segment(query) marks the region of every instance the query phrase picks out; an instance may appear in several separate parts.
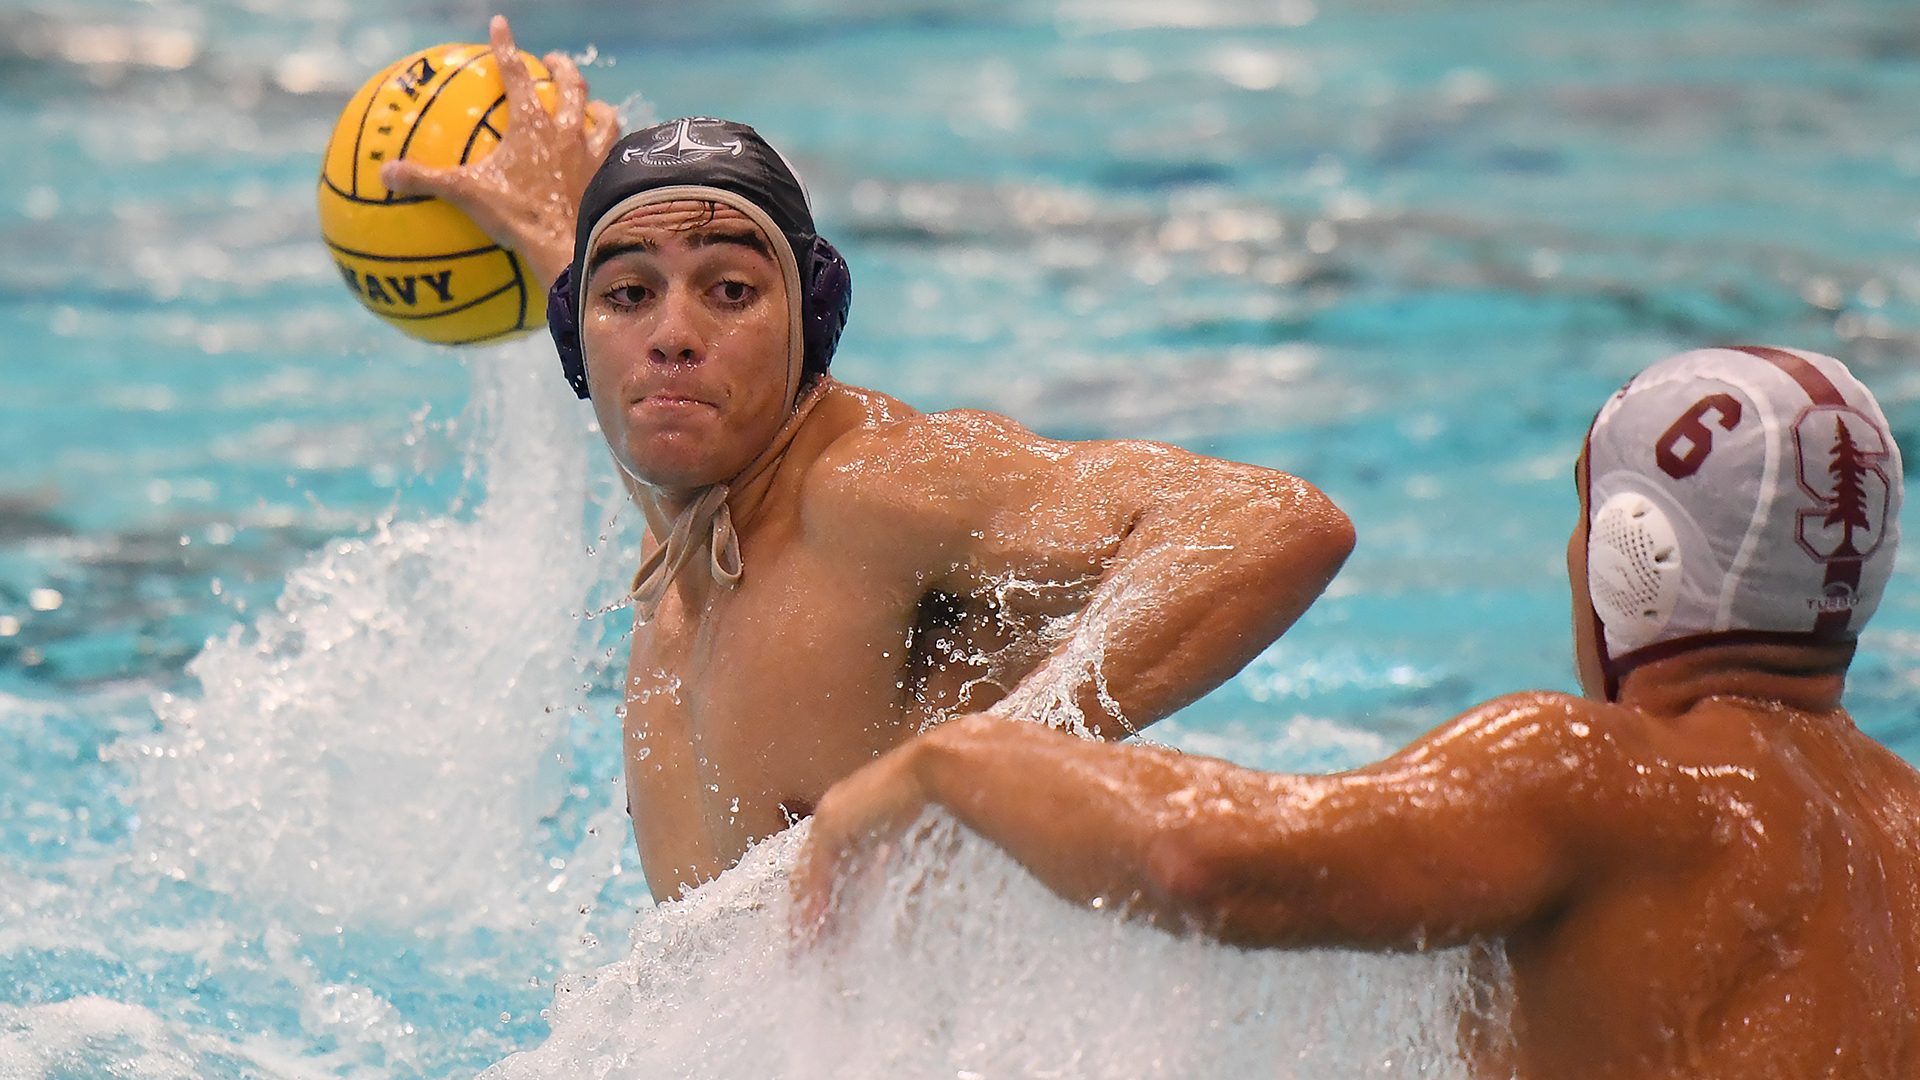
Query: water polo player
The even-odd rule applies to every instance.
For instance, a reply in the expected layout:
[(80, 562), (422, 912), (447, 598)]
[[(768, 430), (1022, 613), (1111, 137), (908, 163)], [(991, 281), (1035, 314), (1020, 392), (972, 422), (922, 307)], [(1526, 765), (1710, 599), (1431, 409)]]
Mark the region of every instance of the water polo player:
[(911, 742), (834, 788), (820, 807), (794, 875), (796, 919), (816, 933), (839, 882), (934, 804), (1002, 847), (1061, 895), (1250, 946), (1423, 948), (1484, 939), (1503, 951), (1512, 976), (1511, 1038), (1488, 1036), (1504, 1024), (1465, 1027), (1482, 1076), (1545, 1078), (1915, 1077), (1920, 1062), (1920, 773), (1858, 730), (1840, 704), (1846, 669), (1894, 565), (1902, 461), (1877, 403), (1836, 359), (1753, 347), (1689, 352), (1646, 369), (1601, 408), (1576, 471), (1583, 512), (1569, 546), (1577, 659), (1586, 698), (1535, 692), (1489, 701), (1377, 764), (1331, 776), (1281, 776), (1148, 748), (1102, 746), (1029, 725), (958, 722)]
[[(600, 151), (582, 118), (596, 114), (574, 69), (555, 61), (562, 102), (554, 117), (517, 105), (502, 145), (476, 166), (452, 172), (389, 169), (393, 189), (452, 199), (558, 286), (549, 318), (570, 383), (591, 400), (611, 451), (648, 523), (624, 716), (629, 804), (648, 881), (662, 898), (721, 873), (755, 840), (782, 830), (841, 778), (935, 722), (980, 710), (1059, 722), (1097, 735), (1122, 736), (1199, 697), (1264, 649), (1320, 594), (1352, 547), (1350, 523), (1319, 491), (1292, 476), (1140, 442), (1063, 443), (1040, 438), (1004, 417), (980, 412), (926, 413), (826, 374), (851, 291), (846, 265), (819, 235), (793, 169), (748, 126), (686, 117), (623, 137), (587, 183), (580, 164)], [(525, 72), (502, 61), (510, 99), (530, 100)], [(493, 44), (505, 56), (513, 45), (503, 19), (494, 21)]]

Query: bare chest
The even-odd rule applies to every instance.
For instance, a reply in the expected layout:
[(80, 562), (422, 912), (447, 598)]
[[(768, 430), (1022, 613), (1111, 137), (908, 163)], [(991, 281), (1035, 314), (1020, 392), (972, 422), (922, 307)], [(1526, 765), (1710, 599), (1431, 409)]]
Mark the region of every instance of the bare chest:
[(628, 802), (650, 883), (670, 873), (683, 882), (704, 880), (730, 867), (752, 842), (780, 831), (813, 808), (832, 785), (940, 718), (992, 705), (1044, 655), (1045, 646), (1019, 622), (985, 600), (942, 597), (916, 582), (888, 581), (834, 552), (818, 552), (798, 543), (746, 552), (746, 572), (737, 587), (676, 587), (651, 622), (636, 627), (630, 660), (624, 726)]
[(909, 621), (893, 598), (861, 592), (825, 573), (777, 573), (791, 565), (761, 567), (735, 590), (713, 589), (696, 608), (671, 597), (654, 622), (636, 628), (630, 666), (627, 725), (629, 741), (691, 764), (691, 772), (640, 784), (634, 800), (672, 797), (687, 782), (729, 804), (737, 797), (749, 803), (785, 800), (811, 805), (833, 780), (904, 738)]
[(636, 627), (630, 661), (624, 729), (628, 801), (650, 883), (669, 875), (682, 883), (708, 879), (734, 864), (749, 845), (808, 815), (831, 785), (917, 732), (927, 714), (918, 706), (911, 658), (918, 605), (910, 593), (803, 550), (749, 555), (746, 574), (736, 588), (675, 589), (652, 622)]

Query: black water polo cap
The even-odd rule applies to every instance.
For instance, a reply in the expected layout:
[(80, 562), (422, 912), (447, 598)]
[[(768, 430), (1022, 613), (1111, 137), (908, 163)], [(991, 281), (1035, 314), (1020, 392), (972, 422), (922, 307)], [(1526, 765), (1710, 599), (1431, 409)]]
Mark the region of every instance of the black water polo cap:
[(796, 400), (802, 380), (825, 374), (850, 311), (851, 276), (839, 251), (817, 234), (807, 194), (791, 163), (746, 123), (690, 116), (636, 131), (617, 142), (584, 191), (577, 220), (572, 263), (550, 291), (548, 325), (559, 350), (565, 374), (579, 397), (589, 396), (576, 322), (584, 300), (586, 258), (597, 235), (626, 212), (652, 202), (707, 199), (728, 203), (748, 214), (775, 242), (776, 257), (786, 278), (792, 313), (790, 400)]
[(791, 164), (756, 131), (746, 124), (713, 118), (687, 117), (646, 128), (622, 137), (583, 193), (576, 229), (573, 258), (574, 277), (579, 280), (591, 235), (607, 214), (637, 194), (665, 187), (696, 186), (734, 192), (763, 209), (786, 238), (796, 259), (804, 258), (816, 233), (807, 195)]

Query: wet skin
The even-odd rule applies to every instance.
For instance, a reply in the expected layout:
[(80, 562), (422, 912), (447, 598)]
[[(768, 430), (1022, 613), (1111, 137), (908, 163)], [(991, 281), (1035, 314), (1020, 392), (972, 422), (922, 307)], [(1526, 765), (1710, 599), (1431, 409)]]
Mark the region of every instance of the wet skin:
[(1911, 768), (1857, 731), (1841, 710), (1779, 697), (1767, 677), (1730, 676), (1724, 657), (1661, 673), (1618, 706), (1545, 693), (1494, 700), (1376, 765), (1327, 777), (1286, 777), (1142, 747), (1104, 747), (1032, 726), (958, 722), (914, 741), (836, 787), (821, 806), (794, 878), (802, 923), (825, 918), (834, 889), (931, 805), (941, 805), (1072, 901), (1106, 897), (1139, 918), (1250, 947), (1329, 945), (1395, 949), (1495, 940), (1513, 969), (1515, 1044), (1510, 1050), (1469, 1027), (1482, 1075), (1554, 1079), (1912, 1077), (1920, 1066), (1915, 1015), (1920, 784)]
[[(624, 726), (629, 801), (647, 880), (661, 898), (711, 878), (820, 799), (831, 784), (937, 720), (979, 710), (1080, 721), (1088, 732), (1119, 737), (1199, 697), (1259, 653), (1320, 594), (1352, 547), (1351, 523), (1314, 487), (1289, 475), (1141, 442), (1060, 443), (1039, 438), (1005, 418), (983, 413), (922, 414), (885, 395), (826, 380), (778, 466), (734, 485), (729, 502), (745, 569), (736, 589), (715, 585), (697, 556), (633, 640)], [(601, 235), (580, 320), (595, 413), (648, 524), (650, 546), (704, 485), (731, 481), (764, 451), (787, 415), (791, 308), (765, 238), (734, 210), (700, 202), (643, 207)], [(609, 151), (617, 118), (564, 58), (551, 56), (559, 103), (551, 117), (540, 105), (504, 19), (494, 18), (490, 35), (514, 117), (498, 148), (478, 163), (440, 171), (394, 162), (382, 174), (394, 191), (448, 198), (527, 264), (545, 289), (571, 260), (576, 211), (587, 180)]]
[[(1482, 941), (1504, 950), (1513, 975), (1513, 1043), (1506, 1045), (1471, 1016), (1464, 1031), (1482, 1076), (1553, 1080), (1815, 1077), (1906, 1078), (1920, 1073), (1920, 773), (1859, 731), (1839, 705), (1848, 647), (1716, 646), (1647, 664), (1625, 675), (1617, 703), (1538, 692), (1489, 701), (1378, 764), (1331, 776), (1283, 776), (1147, 748), (1100, 746), (1027, 725), (956, 723), (909, 743), (836, 787), (822, 804), (794, 874), (796, 917), (805, 933), (824, 933), (835, 891), (931, 805), (943, 806), (1070, 900), (1111, 899), (1138, 918), (1242, 945), (1412, 948)], [(1569, 548), (1581, 673), (1598, 679), (1580, 531)]]
[[(1352, 545), (1347, 520), (1310, 485), (1286, 475), (1141, 442), (1061, 443), (1039, 438), (1002, 417), (981, 413), (921, 414), (884, 395), (829, 381), (776, 469), (738, 487), (730, 503), (746, 571), (737, 588), (720, 587), (698, 566), (677, 576), (654, 620), (635, 627), (624, 721), (629, 801), (647, 878), (661, 895), (705, 881), (734, 864), (750, 842), (779, 831), (818, 802), (831, 784), (940, 719), (994, 707), (1018, 688), (1020, 710), (1067, 709), (1096, 734), (1120, 736), (1198, 697), (1256, 655), (1317, 597)], [(767, 239), (739, 212), (697, 201), (644, 206), (611, 225), (595, 243), (581, 323), (594, 409), (656, 538), (704, 485), (731, 479), (761, 454), (786, 416), (787, 304)], [(1091, 679), (1083, 658), (1091, 635), (1098, 637), (1102, 683)]]

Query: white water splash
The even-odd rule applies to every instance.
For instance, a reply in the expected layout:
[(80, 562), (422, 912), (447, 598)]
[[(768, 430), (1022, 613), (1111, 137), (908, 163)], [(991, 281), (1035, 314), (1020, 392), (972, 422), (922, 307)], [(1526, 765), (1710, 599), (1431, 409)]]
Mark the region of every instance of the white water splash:
[(1131, 582), (1112, 591), (1097, 594), (1076, 617), (1057, 620), (1042, 636), (1043, 643), (1059, 650), (1045, 661), (1045, 666), (1017, 684), (992, 710), (1014, 719), (1041, 723), (1086, 738), (1096, 737), (1080, 705), (1081, 693), (1091, 685), (1105, 721), (1117, 723), (1125, 730), (1134, 730), (1108, 688), (1104, 667), (1110, 628), (1118, 615), (1158, 602), (1161, 594), (1142, 582)]
[[(137, 1076), (444, 1075), (450, 1031), (423, 1040), (413, 1024), (421, 989), (523, 982), (529, 947), (578, 969), (596, 950), (584, 922), (595, 889), (629, 852), (626, 825), (610, 798), (592, 836), (562, 851), (569, 868), (556, 875), (541, 846), (542, 819), (560, 803), (567, 715), (581, 705), (598, 627), (579, 616), (620, 580), (584, 553), (592, 438), (542, 365), (508, 350), (473, 357), (480, 428), (474, 443), (486, 495), (473, 515), (390, 525), (366, 538), (332, 545), (291, 576), (275, 610), (210, 645), (192, 667), (202, 692), (157, 702), (162, 730), (121, 744), (140, 818), (133, 844), (147, 883), (182, 878), (241, 903), (176, 926), (146, 925), (133, 892), (77, 935), (50, 922), (57, 900), (27, 902), (49, 919), (16, 932), (141, 961), (193, 955), (221, 978), (268, 993), (306, 1043), (241, 1043), (132, 1003), (87, 996), (0, 1014), (0, 1060), (23, 1076), (73, 1076), (109, 1061), (137, 1062)], [(838, 947), (796, 960), (786, 934), (786, 873), (800, 834), (794, 830), (756, 848), (742, 865), (680, 902), (642, 912), (627, 958), (559, 984), (545, 1043), (490, 1070), (498, 1080), (552, 1077), (1246, 1076), (1376, 1077), (1465, 1075), (1452, 1043), (1457, 1004), (1472, 986), (1464, 954), (1248, 953), (1148, 930), (1059, 902), (989, 846), (946, 828), (910, 848), (853, 912)], [(316, 946), (339, 923), (447, 943), (417, 980), (315, 965)], [(1109, 611), (1081, 621), (1065, 683), (1096, 677)]]
[(210, 1063), (219, 1062), (220, 1072), (269, 1080), (321, 1080), (338, 1074), (326, 1057), (314, 1057), (303, 1047), (270, 1036), (224, 1037), (180, 1030), (150, 1009), (94, 996), (83, 996), (37, 1006), (0, 1006), (0, 1077), (63, 1080), (106, 1076), (139, 1080), (206, 1080)]
[(1501, 991), (1500, 981), (1476, 984), (1468, 950), (1396, 955), (1337, 951), (1243, 951), (1137, 926), (1060, 901), (987, 843), (936, 817), (886, 870), (884, 882), (855, 893), (832, 944), (796, 958), (787, 934), (786, 875), (805, 825), (756, 847), (738, 867), (686, 897), (643, 914), (627, 959), (561, 983), (549, 1016), (554, 1033), (544, 1046), (497, 1064), (482, 1080), (552, 1080), (560, 1077), (889, 1080), (900, 1077), (1279, 1078), (1464, 1078), (1470, 1074), (1456, 1041), (1463, 1004)]
[(471, 517), (385, 523), (370, 537), (333, 543), (289, 576), (275, 610), (209, 644), (187, 669), (202, 685), (198, 695), (162, 696), (155, 704), (162, 730), (115, 749), (135, 769), (136, 857), (160, 873), (254, 900), (293, 921), (371, 923), (414, 930), (510, 925), (520, 920), (524, 897), (554, 876), (537, 850), (539, 824), (564, 797), (564, 737), (568, 712), (583, 708), (593, 627), (579, 617), (604, 570), (587, 555), (583, 524), (588, 510), (589, 442), (576, 409), (534, 344), (471, 353), (475, 390), (468, 417), (485, 496)]

